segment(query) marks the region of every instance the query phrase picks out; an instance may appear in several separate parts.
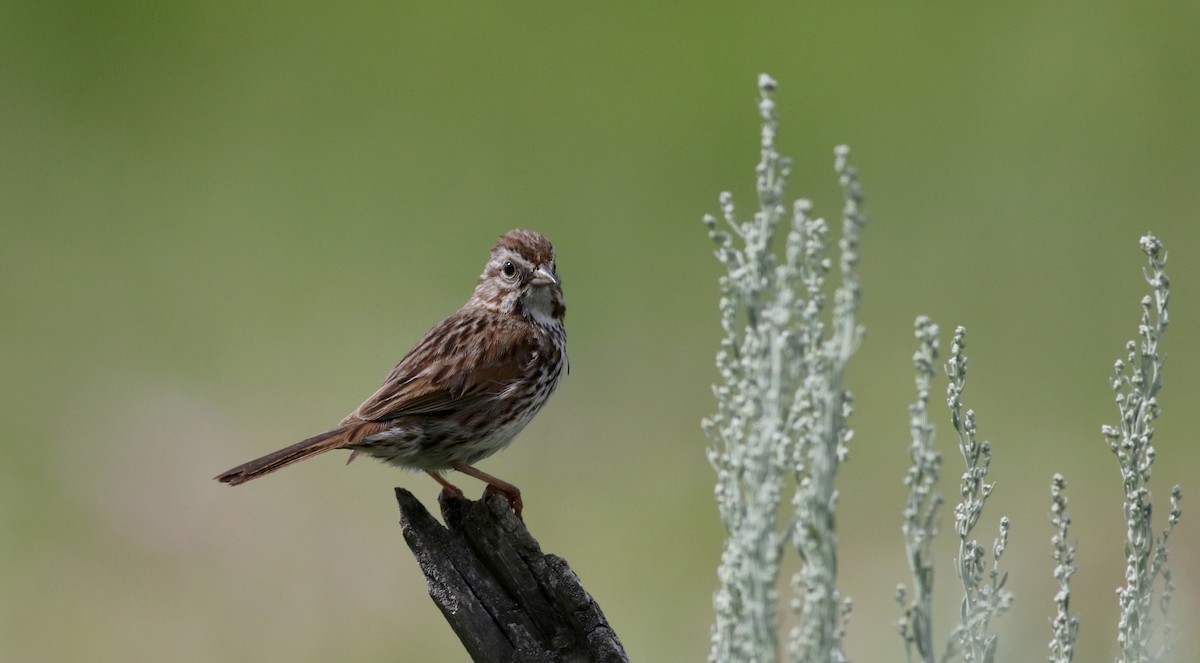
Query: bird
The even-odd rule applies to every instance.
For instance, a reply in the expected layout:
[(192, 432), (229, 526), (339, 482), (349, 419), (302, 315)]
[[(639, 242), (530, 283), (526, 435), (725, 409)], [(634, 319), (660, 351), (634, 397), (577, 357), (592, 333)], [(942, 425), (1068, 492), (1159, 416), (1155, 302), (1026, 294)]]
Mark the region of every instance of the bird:
[(490, 251), (489, 258), (468, 302), (426, 333), (389, 373), (380, 388), (340, 422), (338, 426), (224, 472), (214, 479), (226, 484), (238, 485), (333, 449), (351, 450), (349, 462), (364, 454), (396, 466), (427, 473), (443, 487), (438, 499), (463, 498), (463, 492), (442, 474), (452, 469), (487, 483), (486, 495), (501, 493), (519, 519), (522, 515), (523, 501), (518, 487), (473, 467), (476, 463), (506, 448), (544, 406), (569, 369), (564, 322), (566, 307), (552, 243), (538, 232), (516, 228), (502, 235)]

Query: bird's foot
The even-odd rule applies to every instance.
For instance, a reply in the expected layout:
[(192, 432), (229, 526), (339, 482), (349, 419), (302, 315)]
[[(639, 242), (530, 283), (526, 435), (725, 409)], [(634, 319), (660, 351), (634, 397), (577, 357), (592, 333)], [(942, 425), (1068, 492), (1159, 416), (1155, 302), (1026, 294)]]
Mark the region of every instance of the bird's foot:
[(519, 489), (507, 483), (507, 488), (511, 488), (511, 492), (494, 485), (490, 484), (485, 488), (484, 495), (484, 500), (494, 495), (500, 495), (507, 501), (517, 518), (523, 522), (522, 509), (523, 511), (523, 501)]

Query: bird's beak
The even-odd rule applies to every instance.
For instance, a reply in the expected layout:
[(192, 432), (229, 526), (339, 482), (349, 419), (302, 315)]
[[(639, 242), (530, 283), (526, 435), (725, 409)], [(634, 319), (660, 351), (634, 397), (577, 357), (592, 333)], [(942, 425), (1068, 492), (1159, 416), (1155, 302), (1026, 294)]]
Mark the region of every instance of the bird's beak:
[(535, 286), (557, 286), (560, 282), (559, 278), (554, 274), (545, 266), (540, 266), (534, 271), (531, 284)]

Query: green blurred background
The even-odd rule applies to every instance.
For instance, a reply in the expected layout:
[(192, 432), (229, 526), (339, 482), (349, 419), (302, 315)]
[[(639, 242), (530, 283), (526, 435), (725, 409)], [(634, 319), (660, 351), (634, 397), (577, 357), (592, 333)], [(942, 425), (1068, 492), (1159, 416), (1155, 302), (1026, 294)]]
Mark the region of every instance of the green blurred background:
[[(1139, 235), (1153, 229), (1169, 247), (1175, 292), (1154, 486), (1160, 507), (1173, 481), (1200, 495), (1195, 394), (1200, 393), (1200, 77), (1200, 6), (1193, 3), (926, 3), (918, 7), (843, 3), (245, 3), (56, 2), (0, 4), (0, 270), (5, 388), (0, 404), (0, 660), (457, 661), (466, 658), (434, 607), (400, 535), (391, 487), (404, 484), (432, 505), (437, 486), (425, 477), (331, 454), (235, 490), (210, 480), (218, 471), (329, 427), (360, 402), (422, 333), (465, 301), (495, 237), (511, 227), (535, 227), (555, 241), (568, 298), (572, 373), (549, 406), (510, 450), (482, 465), (525, 490), (528, 523), (545, 548), (570, 560), (637, 661), (701, 661), (707, 655), (714, 572), (722, 541), (698, 419), (711, 410), (718, 268), (700, 220), (727, 188), (750, 214), (757, 149), (756, 75), (767, 70), (778, 79), (783, 151), (797, 159), (790, 189), (833, 219), (841, 208), (831, 164), (834, 144), (852, 144), (873, 215), (863, 246), (866, 340), (848, 379), (858, 398), (852, 457), (841, 476), (842, 588), (856, 600), (846, 646), (854, 660), (897, 660), (895, 584), (907, 579), (899, 533), (915, 315), (930, 314), (944, 327), (968, 326), (971, 379), (966, 398), (996, 452), (989, 538), (1002, 512), (1015, 520), (1007, 563), (1018, 602), (999, 626), (1003, 661), (1043, 659), (1052, 599), (1048, 486), (1054, 470), (1067, 473), (1080, 548), (1075, 604), (1084, 621), (1079, 661), (1112, 659), (1123, 533), (1116, 465), (1098, 429), (1117, 418), (1106, 377), (1136, 325), (1142, 293)], [(1184, 652), (1195, 645), (1200, 515), (1190, 498), (1172, 548)], [(942, 536), (938, 571), (939, 635), (957, 615), (950, 538)], [(958, 468), (940, 399), (936, 411), (952, 497)]]

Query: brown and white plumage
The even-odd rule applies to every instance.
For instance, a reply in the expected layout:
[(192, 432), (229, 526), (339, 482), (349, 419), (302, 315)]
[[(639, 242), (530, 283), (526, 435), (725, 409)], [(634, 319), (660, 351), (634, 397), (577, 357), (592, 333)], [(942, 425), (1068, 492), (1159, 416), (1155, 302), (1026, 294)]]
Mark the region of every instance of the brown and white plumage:
[(380, 387), (336, 428), (227, 471), (216, 478), (234, 486), (326, 451), (343, 447), (399, 466), (426, 471), (449, 490), (458, 491), (437, 473), (451, 468), (479, 477), (507, 496), (519, 514), (520, 498), (515, 487), (469, 466), (507, 446), (549, 399), (567, 366), (564, 325), (565, 307), (552, 244), (539, 233), (515, 229), (499, 238), (470, 299), (462, 308), (429, 331), (389, 374)]

